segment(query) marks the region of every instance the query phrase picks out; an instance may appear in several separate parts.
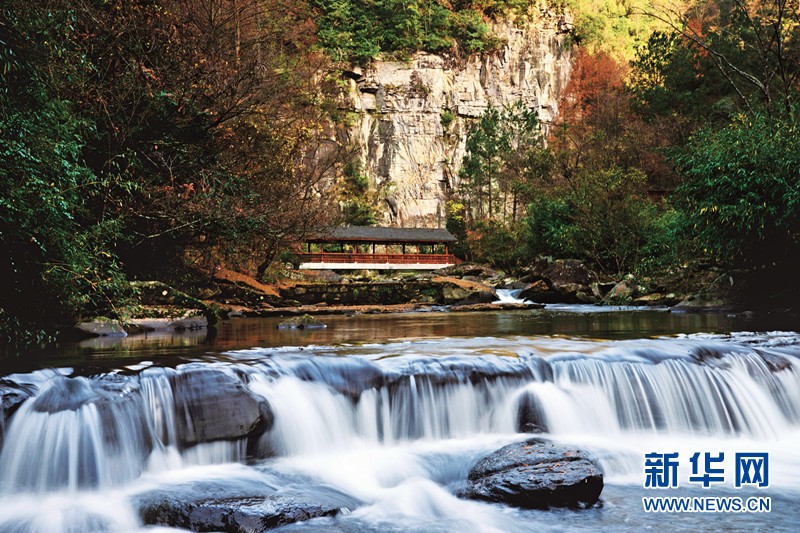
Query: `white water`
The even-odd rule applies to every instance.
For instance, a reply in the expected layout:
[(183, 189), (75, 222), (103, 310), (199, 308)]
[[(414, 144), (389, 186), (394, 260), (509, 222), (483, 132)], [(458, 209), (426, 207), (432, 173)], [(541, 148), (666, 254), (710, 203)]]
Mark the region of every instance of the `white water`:
[(521, 289), (496, 289), (495, 291), (497, 295), (498, 300), (492, 303), (532, 303), (528, 300), (522, 299), (517, 298), (522, 291)]
[[(149, 366), (132, 380), (136, 387), (107, 387), (103, 379), (53, 377), (38, 384), (38, 393), (11, 418), (0, 455), (0, 531), (39, 532), (139, 531), (143, 528), (133, 503), (136, 496), (158, 488), (203, 482), (257, 483), (271, 491), (295, 485), (301, 475), (310, 493), (330, 486), (353, 499), (338, 520), (358, 530), (479, 531), (561, 530), (553, 514), (528, 515), (499, 506), (462, 500), (454, 494), (464, 484), (468, 469), (482, 454), (524, 437), (517, 434), (517, 410), (524, 397), (537, 403), (551, 438), (580, 446), (594, 454), (604, 470), (609, 498), (642, 485), (644, 453), (677, 451), (685, 459), (695, 452), (725, 452), (730, 473), (735, 452), (770, 452), (771, 493), (797, 499), (800, 480), (800, 370), (796, 357), (800, 335), (783, 334), (758, 337), (664, 339), (608, 342), (557, 338), (468, 339), (394, 343), (346, 349), (326, 348), (306, 353), (295, 350), (252, 350), (227, 354), (242, 363), (207, 363), (245, 382), (251, 393), (268, 400), (275, 417), (273, 428), (259, 439), (257, 448), (275, 455), (261, 462), (267, 470), (245, 465), (245, 440), (210, 442), (181, 450), (172, 380), (177, 371)], [(370, 372), (381, 376), (386, 385), (348, 389)], [(626, 508), (634, 521), (631, 531), (647, 525), (646, 518)], [(783, 516), (770, 529), (778, 530), (793, 519)], [(76, 399), (72, 409), (56, 409), (57, 403)], [(770, 368), (777, 356), (786, 369)], [(687, 462), (681, 464), (681, 476), (688, 477)], [(325, 530), (333, 519), (324, 519), (320, 527)]]

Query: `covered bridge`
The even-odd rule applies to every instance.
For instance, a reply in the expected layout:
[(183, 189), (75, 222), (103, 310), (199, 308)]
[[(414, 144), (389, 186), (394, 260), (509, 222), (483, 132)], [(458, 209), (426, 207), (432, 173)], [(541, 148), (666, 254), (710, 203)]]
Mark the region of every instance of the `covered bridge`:
[(457, 240), (449, 231), (442, 229), (352, 226), (333, 228), (307, 239), (304, 251), (299, 254), (302, 269), (335, 269), (412, 270), (433, 270), (453, 265), (460, 262), (449, 250), (449, 245)]

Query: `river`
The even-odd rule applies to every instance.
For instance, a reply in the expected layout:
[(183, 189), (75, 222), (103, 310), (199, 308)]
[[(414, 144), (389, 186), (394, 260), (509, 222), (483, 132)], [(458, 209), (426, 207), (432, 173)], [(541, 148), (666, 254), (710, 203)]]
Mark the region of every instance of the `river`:
[[(723, 315), (677, 314), (654, 310), (551, 306), (543, 310), (457, 314), (444, 312), (323, 317), (327, 329), (298, 331), (275, 329), (279, 319), (242, 319), (222, 323), (215, 332), (191, 332), (86, 341), (2, 360), (1, 384), (30, 393), (4, 428), (0, 464), (0, 532), (21, 533), (183, 531), (142, 524), (141, 503), (165, 495), (178, 499), (290, 496), (298, 501), (323, 501), (338, 508), (338, 514), (279, 527), (276, 531), (461, 531), (796, 531), (800, 510), (800, 336), (773, 316), (769, 324)], [(460, 498), (470, 466), (487, 453), (531, 435), (520, 434), (520, 406), (533, 403), (546, 437), (587, 450), (596, 458), (606, 477), (600, 504), (585, 510), (524, 510)], [(275, 421), (259, 438), (189, 443), (184, 434), (196, 414), (179, 407), (182, 378), (211, 370), (268, 404)], [(643, 497), (770, 498), (769, 513), (645, 513)], [(645, 453), (679, 453), (678, 488), (645, 489)], [(734, 486), (737, 453), (768, 453), (769, 486)], [(690, 481), (693, 453), (718, 455), (725, 480), (706, 488)], [(223, 402), (195, 405), (194, 409), (213, 413)]]

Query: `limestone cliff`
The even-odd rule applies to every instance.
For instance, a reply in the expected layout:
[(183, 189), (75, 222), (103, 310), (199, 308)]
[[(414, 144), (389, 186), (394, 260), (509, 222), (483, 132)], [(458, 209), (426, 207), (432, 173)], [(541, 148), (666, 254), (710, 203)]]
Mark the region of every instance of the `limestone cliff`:
[(556, 115), (558, 97), (569, 76), (570, 54), (567, 38), (571, 24), (568, 16), (543, 8), (524, 21), (502, 21), (493, 24), (493, 32), (507, 43), (496, 53), (457, 59), (420, 52), (406, 62), (378, 61), (365, 71), (348, 72), (349, 84), (344, 106), (355, 113), (351, 133), (352, 140), (360, 153), (362, 166), (378, 195), (385, 224), (424, 227), (443, 227), (445, 219), (445, 203), (449, 193), (458, 187), (458, 172), (464, 153), (469, 122), (481, 115), (488, 105), (500, 106), (521, 100), (528, 107), (536, 110), (541, 121), (546, 124)]

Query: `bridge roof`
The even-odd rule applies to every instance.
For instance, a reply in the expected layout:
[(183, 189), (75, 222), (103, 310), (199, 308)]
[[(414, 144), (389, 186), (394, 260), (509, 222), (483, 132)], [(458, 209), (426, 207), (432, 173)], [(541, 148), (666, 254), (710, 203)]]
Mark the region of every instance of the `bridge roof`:
[(351, 226), (347, 227), (335, 227), (308, 238), (308, 242), (361, 242), (384, 243), (446, 243), (455, 242), (456, 238), (446, 229), (414, 228), (359, 226)]

